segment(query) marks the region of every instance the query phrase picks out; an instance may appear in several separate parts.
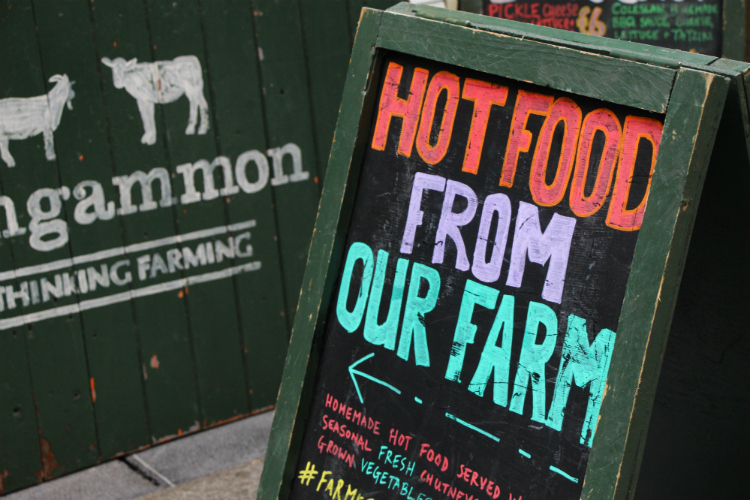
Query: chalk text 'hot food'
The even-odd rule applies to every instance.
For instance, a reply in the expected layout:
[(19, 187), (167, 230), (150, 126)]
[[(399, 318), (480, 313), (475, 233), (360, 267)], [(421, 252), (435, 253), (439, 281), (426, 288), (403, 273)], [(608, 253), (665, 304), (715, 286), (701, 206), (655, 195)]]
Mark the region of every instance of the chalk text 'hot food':
[[(624, 231), (638, 230), (641, 225), (650, 187), (650, 177), (656, 162), (663, 126), (657, 119), (627, 115), (623, 124), (611, 110), (604, 108), (596, 109), (583, 116), (581, 109), (572, 99), (519, 90), (517, 94), (506, 147), (498, 182), (499, 187), (513, 187), (520, 154), (529, 153), (534, 138), (527, 128), (530, 116), (537, 115), (545, 118), (532, 154), (529, 186), (534, 203), (546, 207), (559, 205), (571, 185), (568, 202), (573, 213), (580, 217), (588, 217), (598, 212), (610, 196), (606, 225)], [(436, 73), (428, 83), (429, 71), (418, 67), (414, 69), (407, 97), (399, 97), (399, 88), (405, 86), (404, 66), (391, 62), (388, 67), (380, 100), (378, 114), (371, 146), (377, 150), (385, 150), (389, 130), (394, 118), (402, 120), (397, 150), (398, 155), (410, 157), (415, 146), (420, 157), (426, 164), (435, 165), (445, 157), (451, 141), (459, 100), (464, 99), (473, 103), (473, 113), (461, 171), (477, 175), (480, 169), (480, 160), (492, 106), (505, 106), (509, 93), (508, 87), (469, 78), (463, 80), (447, 70)], [(652, 146), (648, 186), (642, 200), (634, 208), (628, 208), (630, 193), (638, 152), (645, 140)], [(563, 137), (557, 168), (551, 183), (547, 183), (553, 139), (559, 125), (563, 126)], [(604, 146), (598, 165), (591, 165), (596, 133), (604, 135)], [(597, 171), (593, 188), (588, 194), (586, 187), (590, 169)], [(434, 120), (442, 114), (437, 140), (433, 140)], [(440, 114), (437, 109), (442, 92), (448, 95)]]

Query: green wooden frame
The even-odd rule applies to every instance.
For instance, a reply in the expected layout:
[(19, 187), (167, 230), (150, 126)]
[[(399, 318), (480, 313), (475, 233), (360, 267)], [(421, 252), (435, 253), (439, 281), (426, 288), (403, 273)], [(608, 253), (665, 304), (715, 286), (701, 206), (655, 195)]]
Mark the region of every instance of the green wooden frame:
[[(664, 132), (651, 189), (651, 198), (638, 239), (618, 328), (617, 355), (613, 359), (581, 498), (588, 499), (632, 498), (658, 376), (703, 181), (728, 90), (733, 86), (741, 97), (743, 115), (747, 116), (746, 78), (749, 66), (731, 62), (711, 66), (717, 58), (548, 29), (460, 12), (401, 4), (386, 11), (363, 10), (354, 46), (326, 178), (282, 382), (258, 496), (260, 500), (288, 497), (309, 409), (332, 291), (343, 256), (370, 120), (376, 98), (371, 86), (377, 80), (384, 51), (396, 51), (659, 113), (665, 113)], [(612, 415), (631, 415), (620, 420)]]

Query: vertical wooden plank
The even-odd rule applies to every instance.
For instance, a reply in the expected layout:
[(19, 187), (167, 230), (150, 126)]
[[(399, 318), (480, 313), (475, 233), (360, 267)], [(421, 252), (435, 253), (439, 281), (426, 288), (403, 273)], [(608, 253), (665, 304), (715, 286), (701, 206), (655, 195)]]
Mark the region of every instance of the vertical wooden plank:
[[(39, 480), (36, 474), (40, 467), (41, 459), (37, 426), (34, 409), (33, 388), (31, 384), (24, 332), (15, 329), (0, 332), (0, 396), (0, 494), (33, 484)], [(0, 245), (0, 260), (4, 266), (9, 262), (7, 244), (3, 241)]]
[[(185, 301), (188, 306), (190, 328), (193, 342), (204, 427), (212, 425), (249, 412), (237, 313), (232, 279), (224, 278), (195, 285), (186, 290)], [(176, 193), (180, 193), (186, 176), (178, 171), (178, 167), (204, 160), (211, 162), (218, 156), (209, 111), (215, 107), (209, 96), (208, 71), (204, 50), (200, 13), (197, 0), (185, 0), (178, 2), (146, 0), (155, 61), (169, 61), (181, 56), (193, 56), (199, 61), (204, 84), (195, 97), (207, 101), (206, 117), (209, 123), (203, 124), (203, 112), (199, 112), (198, 124), (193, 135), (187, 133), (189, 98), (181, 98), (176, 102), (163, 105), (163, 123), (157, 122), (157, 128), (164, 126), (169, 167)], [(177, 231), (181, 234), (221, 226), (226, 223), (224, 207), (226, 196), (208, 200), (204, 194), (203, 199), (186, 203), (181, 196), (176, 212)], [(210, 269), (227, 269), (235, 263), (235, 259), (227, 259)], [(196, 186), (202, 186), (202, 175), (196, 174)], [(221, 179), (216, 185), (226, 187)], [(236, 258), (237, 264), (248, 262)]]
[[(226, 205), (228, 223), (239, 223), (251, 217), (258, 222), (252, 232), (253, 257), (262, 263), (258, 271), (238, 275), (234, 278), (250, 399), (250, 411), (256, 411), (275, 404), (288, 342), (288, 336), (277, 231), (271, 187), (267, 184), (255, 193), (239, 192)], [(268, 149), (264, 125), (263, 104), (251, 7), (246, 0), (203, 0), (201, 4), (212, 107), (211, 114), (219, 154), (230, 158), (234, 164), (240, 155), (254, 150), (263, 156)], [(247, 177), (257, 182), (259, 176), (256, 165), (251, 161), (246, 167)]]
[[(195, 373), (183, 294), (173, 291), (133, 300), (133, 305), (141, 341), (142, 365), (147, 405), (151, 424), (151, 438), (154, 443), (201, 426)], [(105, 99), (106, 123), (115, 171), (118, 176), (128, 176), (137, 171), (148, 173), (157, 168), (164, 168), (169, 165), (164, 145), (165, 133), (163, 126), (157, 129), (157, 144), (149, 145), (141, 143), (144, 130), (136, 101), (125, 89), (116, 89), (113, 84), (113, 70), (101, 63), (99, 67)], [(100, 0), (90, 4), (94, 22), (98, 61), (105, 57), (113, 60), (118, 57), (148, 62), (152, 59), (145, 5), (141, 1), (124, 4), (115, 0)], [(161, 207), (121, 216), (125, 243), (129, 245), (175, 236), (174, 207)], [(133, 289), (147, 284), (158, 284), (173, 279), (173, 275), (159, 275), (143, 283), (133, 268)], [(157, 123), (161, 123), (162, 106), (156, 106)], [(134, 187), (133, 204), (139, 204), (140, 194)]]
[(315, 137), (322, 183), (327, 164), (347, 70), (353, 35), (348, 24), (348, 8), (346, 0), (330, 0), (324, 3), (314, 0), (299, 0), (305, 53), (308, 71)]
[(286, 3), (269, 0), (253, 0), (254, 17), (263, 86), (268, 143), (271, 148), (298, 147), (301, 154), (302, 170), (297, 176), (291, 173), (292, 156), (288, 153), (284, 159), (285, 177), (273, 175), (270, 182), (274, 189), (274, 198), (279, 230), (285, 290), (290, 321), (296, 309), (320, 193), (318, 164), (313, 135), (303, 41), (298, 9), (292, 8)]
[[(36, 476), (40, 470), (41, 453), (29, 363), (25, 327), (0, 331), (0, 494), (34, 484), (42, 478)], [(20, 27), (17, 22), (22, 11), (17, 4), (3, 0), (0, 4), (0, 43), (4, 43), (7, 37), (14, 37)], [(14, 262), (10, 241), (4, 237), (0, 242), (0, 270), (5, 271), (13, 268)], [(6, 78), (0, 78), (0, 99), (11, 97), (9, 83)], [(14, 281), (0, 283), (0, 287), (11, 285), (18, 289), (18, 282)], [(4, 216), (0, 228), (8, 229)], [(5, 194), (4, 186), (0, 185), (0, 193)], [(0, 61), (4, 62), (3, 53), (0, 53)], [(0, 168), (7, 168), (3, 161)], [(3, 317), (8, 313), (1, 313)]]
[[(79, 183), (94, 179), (101, 187), (107, 200), (115, 200), (118, 196), (109, 178), (114, 174), (106, 130), (96, 126), (105, 114), (99, 76), (99, 61), (96, 55), (89, 12), (89, 2), (85, 0), (34, 0), (42, 63), (47, 74), (67, 74), (75, 81), (74, 90), (76, 94), (73, 111), (66, 117), (68, 122), (55, 133), (55, 143), (61, 181), (75, 193)], [(128, 301), (82, 312), (90, 375), (90, 392), (95, 409), (101, 456), (106, 458), (138, 448), (150, 440), (142, 384), (140, 353), (135, 330), (133, 311)], [(72, 201), (65, 205), (70, 226), (69, 230), (72, 255), (77, 256), (122, 246), (121, 217), (81, 224), (81, 217), (74, 214), (75, 205)], [(79, 301), (110, 295), (114, 292), (108, 287), (100, 287), (79, 296)], [(86, 265), (80, 267), (85, 273)]]
[[(98, 454), (93, 410), (89, 393), (89, 381), (80, 315), (71, 314), (64, 317), (33, 322), (29, 320), (15, 330), (18, 335), (26, 335), (32, 381), (34, 387), (42, 461), (38, 474), (40, 479), (48, 479), (96, 463)], [(34, 219), (34, 229), (28, 227), (32, 220), (23, 208), (30, 196), (40, 188), (61, 189), (57, 165), (51, 150), (46, 154), (41, 136), (11, 141), (9, 148), (16, 165), (10, 168), (7, 161), (0, 162), (0, 180), (5, 195), (12, 199), (17, 210), (19, 227), (27, 228), (27, 233), (9, 238), (13, 262), (4, 264), (4, 270), (24, 268), (70, 257), (70, 249), (64, 237), (56, 234), (37, 239), (33, 233), (41, 231), (39, 212)], [(4, 68), (1, 95), (5, 97), (29, 97), (41, 95), (64, 82), (46, 82), (53, 74), (43, 68), (40, 59), (33, 5), (30, 0), (4, 2), (1, 8), (6, 13), (4, 30), (0, 33), (0, 65)], [(31, 302), (31, 293), (23, 291), (33, 279), (22, 278), (14, 282), (4, 282), (5, 318), (23, 315), (39, 311), (45, 305)], [(58, 226), (69, 226), (65, 213), (49, 205), (48, 220), (57, 220)], [(57, 306), (75, 305), (77, 297), (68, 295), (57, 299)], [(65, 107), (59, 127), (70, 127), (69, 110)], [(42, 198), (53, 199), (62, 191), (50, 191)], [(39, 241), (57, 240), (61, 244), (41, 245)], [(31, 245), (32, 240), (37, 241), (34, 249)]]

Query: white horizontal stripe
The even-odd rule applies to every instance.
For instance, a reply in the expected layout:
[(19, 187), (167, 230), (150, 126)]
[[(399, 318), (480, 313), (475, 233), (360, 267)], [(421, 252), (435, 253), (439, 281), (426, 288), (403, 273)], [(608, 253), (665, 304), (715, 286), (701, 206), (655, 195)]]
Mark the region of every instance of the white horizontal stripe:
[(76, 257), (54, 261), (49, 263), (26, 267), (10, 271), (0, 272), (0, 282), (9, 280), (57, 270), (114, 257), (122, 256), (173, 244), (185, 242), (243, 230), (255, 227), (256, 221), (251, 220), (243, 222), (193, 232), (130, 245), (101, 251)]
[(192, 285), (223, 279), (243, 273), (261, 269), (261, 262), (255, 261), (222, 270), (176, 280), (115, 294), (105, 297), (82, 301), (78, 304), (63, 306), (35, 313), (0, 320), (0, 330), (5, 330), (46, 319), (63, 316), (97, 308), (112, 304), (128, 301), (132, 298), (138, 298), (188, 287)]

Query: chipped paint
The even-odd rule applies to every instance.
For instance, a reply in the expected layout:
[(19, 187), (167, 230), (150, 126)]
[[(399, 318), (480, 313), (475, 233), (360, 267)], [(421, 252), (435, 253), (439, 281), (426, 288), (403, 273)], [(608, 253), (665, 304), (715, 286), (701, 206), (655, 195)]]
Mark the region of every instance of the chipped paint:
[(275, 410), (276, 406), (277, 405), (271, 405), (264, 407), (250, 412), (249, 416), (251, 416), (255, 415), (269, 411)]
[(243, 419), (248, 417), (252, 415), (251, 413), (242, 414), (236, 415), (227, 419), (221, 420), (208, 424), (204, 420), (204, 428), (211, 428), (223, 425)]
[(4, 482), (6, 477), (11, 473), (6, 469), (1, 472), (0, 473), (0, 494), (4, 493), (5, 491), (5, 486)]
[(155, 354), (151, 357), (150, 362), (150, 366), (154, 369), (159, 369), (160, 365), (159, 361), (156, 354)]
[(42, 437), (40, 437), (41, 461), (42, 469), (36, 473), (38, 479), (41, 481), (52, 479), (55, 475), (55, 471), (64, 471), (64, 467), (59, 465), (57, 461), (54, 453), (51, 448), (49, 441)]
[(91, 396), (92, 402), (96, 402), (97, 397), (95, 387), (95, 381), (94, 377), (90, 377), (90, 386)]
[(169, 441), (178, 437), (178, 435), (176, 434), (172, 434), (159, 438), (152, 436), (152, 443), (156, 445), (159, 444)]
[(158, 438), (152, 435), (151, 439), (153, 444), (160, 444), (182, 436), (187, 433), (192, 433), (197, 431), (201, 429), (199, 421), (194, 421), (194, 423), (187, 431), (183, 431), (181, 428), (177, 430), (177, 433), (168, 435)]
[(113, 454), (111, 458), (118, 458), (122, 457), (143, 451), (152, 447), (152, 445), (150, 444), (146, 444), (132, 450), (124, 451)]

